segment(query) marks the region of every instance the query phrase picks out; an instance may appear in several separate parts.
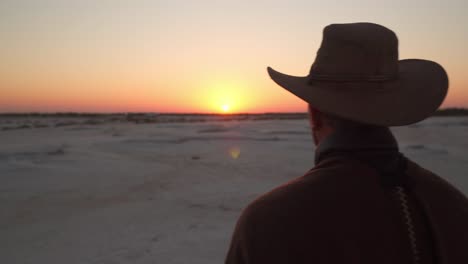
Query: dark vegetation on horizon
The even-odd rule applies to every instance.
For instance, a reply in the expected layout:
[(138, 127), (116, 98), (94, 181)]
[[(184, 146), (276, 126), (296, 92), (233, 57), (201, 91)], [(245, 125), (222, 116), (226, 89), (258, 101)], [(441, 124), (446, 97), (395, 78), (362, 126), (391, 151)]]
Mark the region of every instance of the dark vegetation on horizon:
[(149, 113), (141, 112), (115, 113), (98, 113), (76, 112), (58, 112), (56, 113), (52, 112), (48, 113), (32, 112), (26, 112), (24, 113), (0, 113), (0, 117), (35, 117), (42, 118), (40, 117), (48, 118), (46, 117), (69, 118), (82, 118), (105, 117), (119, 117), (134, 118), (145, 117), (149, 118), (160, 117), (224, 117), (228, 118), (239, 117), (247, 117), (274, 116), (290, 118), (307, 118), (307, 112), (280, 112), (258, 113), (157, 113), (147, 112)]
[[(248, 117), (261, 116), (280, 117), (282, 116), (286, 118), (307, 118), (307, 112), (278, 112), (256, 113), (235, 113), (231, 114), (215, 113), (155, 113), (133, 112), (99, 113), (77, 112), (52, 112), (48, 113), (36, 112), (25, 112), (23, 113), (0, 113), (0, 117), (72, 117), (84, 118), (101, 117), (120, 117), (124, 116), (129, 118), (136, 117), (141, 117), (170, 116), (175, 117), (180, 116), (209, 117), (234, 117), (243, 116)], [(468, 108), (446, 108), (437, 110), (432, 116), (468, 116)]]
[(434, 113), (434, 116), (467, 116), (468, 114), (468, 109), (464, 108), (447, 108), (443, 109), (440, 109)]
[[(307, 113), (274, 113), (252, 114), (247, 113), (229, 114), (211, 114), (189, 113), (76, 113), (71, 112), (67, 113), (0, 113), (0, 131), (35, 128), (59, 127), (82, 126), (88, 126), (113, 123), (155, 124), (160, 123), (191, 123), (219, 121), (247, 121), (270, 120), (301, 120), (309, 118)], [(437, 111), (433, 116), (468, 116), (468, 109), (452, 108)]]

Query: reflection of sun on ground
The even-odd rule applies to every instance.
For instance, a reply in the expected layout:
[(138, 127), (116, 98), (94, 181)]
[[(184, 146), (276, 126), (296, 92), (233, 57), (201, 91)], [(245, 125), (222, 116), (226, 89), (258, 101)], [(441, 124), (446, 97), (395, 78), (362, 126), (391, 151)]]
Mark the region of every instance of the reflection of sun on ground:
[(238, 159), (240, 155), (240, 148), (238, 147), (232, 147), (229, 149), (229, 153), (232, 159)]

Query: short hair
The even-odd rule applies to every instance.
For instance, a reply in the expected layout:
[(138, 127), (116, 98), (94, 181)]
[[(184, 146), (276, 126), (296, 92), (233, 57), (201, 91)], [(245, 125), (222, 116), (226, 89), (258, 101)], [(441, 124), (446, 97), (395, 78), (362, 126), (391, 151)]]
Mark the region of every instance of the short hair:
[[(324, 121), (326, 123), (331, 127), (335, 129), (343, 129), (364, 130), (377, 128), (378, 126), (363, 123), (340, 117), (336, 115), (320, 111), (320, 114)], [(309, 114), (311, 113), (314, 108), (314, 107), (309, 104), (308, 107)]]

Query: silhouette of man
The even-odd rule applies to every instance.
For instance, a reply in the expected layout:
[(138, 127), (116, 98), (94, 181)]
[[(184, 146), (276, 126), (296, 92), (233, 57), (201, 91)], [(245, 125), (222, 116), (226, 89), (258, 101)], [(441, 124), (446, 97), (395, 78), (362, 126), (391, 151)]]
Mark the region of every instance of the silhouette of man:
[(398, 39), (392, 31), (380, 25), (369, 23), (331, 24), (324, 29), (322, 44), (308, 76), (296, 77), (283, 74), (268, 68), (269, 75), (276, 83), (309, 103), (309, 118), (314, 142), (317, 146), (315, 157), (315, 167), (304, 175), (259, 197), (244, 210), (237, 223), (226, 259), (226, 264), (296, 263), (468, 263), (468, 200), (464, 195), (443, 179), (406, 158), (399, 152), (397, 142), (388, 127), (405, 125), (417, 122), (429, 116), (440, 106), (446, 95), (448, 87), (448, 78), (443, 68), (435, 62), (420, 59), (398, 60)]

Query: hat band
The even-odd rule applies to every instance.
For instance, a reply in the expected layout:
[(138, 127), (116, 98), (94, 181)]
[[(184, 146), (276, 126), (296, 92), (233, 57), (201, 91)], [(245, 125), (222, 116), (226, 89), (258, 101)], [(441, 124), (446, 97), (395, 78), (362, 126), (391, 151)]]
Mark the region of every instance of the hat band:
[(322, 81), (345, 82), (377, 82), (392, 81), (397, 79), (397, 74), (389, 75), (375, 75), (371, 76), (353, 75), (332, 75), (311, 73), (309, 76), (309, 82), (316, 81)]

